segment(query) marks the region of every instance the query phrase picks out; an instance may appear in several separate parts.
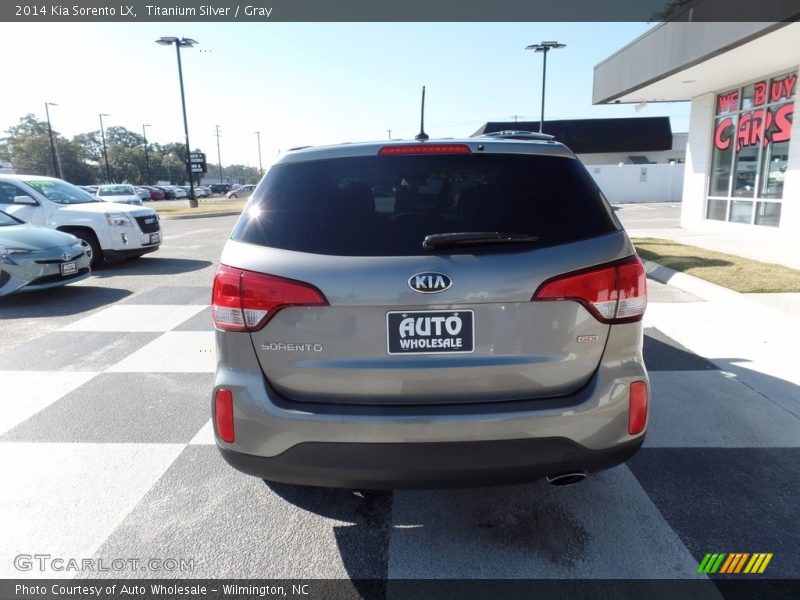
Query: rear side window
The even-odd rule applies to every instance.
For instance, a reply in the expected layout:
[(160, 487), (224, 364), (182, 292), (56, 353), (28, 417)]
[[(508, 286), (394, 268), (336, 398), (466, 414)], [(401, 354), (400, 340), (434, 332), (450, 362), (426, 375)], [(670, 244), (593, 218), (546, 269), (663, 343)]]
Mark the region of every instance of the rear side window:
[[(233, 231), (232, 239), (259, 245), (317, 254), (357, 256), (392, 256), (429, 254), (421, 245), (428, 234), (474, 232), (509, 232), (537, 236), (536, 247), (557, 245), (612, 233), (619, 228), (592, 179), (575, 159), (555, 156), (494, 154), (472, 154), (468, 155), (378, 156), (344, 158), (275, 165), (262, 181)], [(448, 248), (447, 253), (514, 251), (519, 246)]]

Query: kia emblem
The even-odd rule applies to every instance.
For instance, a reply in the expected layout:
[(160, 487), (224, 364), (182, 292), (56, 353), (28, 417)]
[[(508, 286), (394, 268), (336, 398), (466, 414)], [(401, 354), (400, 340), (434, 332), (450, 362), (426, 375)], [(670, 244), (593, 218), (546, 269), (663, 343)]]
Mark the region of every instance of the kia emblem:
[(452, 281), (449, 276), (438, 272), (423, 272), (412, 275), (408, 280), (408, 287), (414, 291), (421, 293), (437, 293), (442, 292), (448, 289), (452, 286)]

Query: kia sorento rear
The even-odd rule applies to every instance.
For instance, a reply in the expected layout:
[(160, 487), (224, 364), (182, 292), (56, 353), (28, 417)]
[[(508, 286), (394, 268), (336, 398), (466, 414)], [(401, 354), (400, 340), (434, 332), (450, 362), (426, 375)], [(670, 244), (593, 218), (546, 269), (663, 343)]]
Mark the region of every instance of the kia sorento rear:
[(642, 357), (642, 317), (646, 304), (645, 273), (632, 244), (584, 167), (566, 147), (553, 141), (473, 138), (462, 141), (395, 142), (311, 148), (288, 153), (269, 170), (250, 200), (225, 247), (214, 281), (212, 305), (218, 361), (212, 401), (216, 441), (224, 458), (236, 469), (271, 481), (354, 488), (435, 487), (523, 482), (548, 477), (554, 483), (569, 483), (628, 460), (642, 444), (647, 425), (649, 385)]

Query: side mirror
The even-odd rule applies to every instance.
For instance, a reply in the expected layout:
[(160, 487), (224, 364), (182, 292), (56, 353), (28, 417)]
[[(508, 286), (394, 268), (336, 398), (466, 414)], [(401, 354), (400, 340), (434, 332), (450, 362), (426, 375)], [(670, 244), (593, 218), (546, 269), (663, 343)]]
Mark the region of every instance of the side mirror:
[(27, 195), (14, 196), (14, 204), (19, 204), (26, 205), (37, 206), (40, 204), (35, 199)]

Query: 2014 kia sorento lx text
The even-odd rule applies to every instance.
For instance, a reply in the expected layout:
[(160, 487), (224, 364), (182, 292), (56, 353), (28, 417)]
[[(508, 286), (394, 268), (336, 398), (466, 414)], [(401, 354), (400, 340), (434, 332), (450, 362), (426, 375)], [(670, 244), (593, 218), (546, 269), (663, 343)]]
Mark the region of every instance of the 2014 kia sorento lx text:
[(438, 487), (522, 482), (547, 477), (555, 484), (576, 483), (589, 473), (624, 463), (641, 447), (647, 426), (649, 385), (642, 354), (642, 318), (646, 304), (646, 276), (630, 240), (584, 167), (566, 147), (542, 135), (512, 135), (456, 140), (372, 143), (301, 149), (285, 154), (261, 181), (225, 246), (212, 288), (218, 364), (212, 397), (216, 441), (226, 461), (241, 471), (275, 482), (357, 488)]

